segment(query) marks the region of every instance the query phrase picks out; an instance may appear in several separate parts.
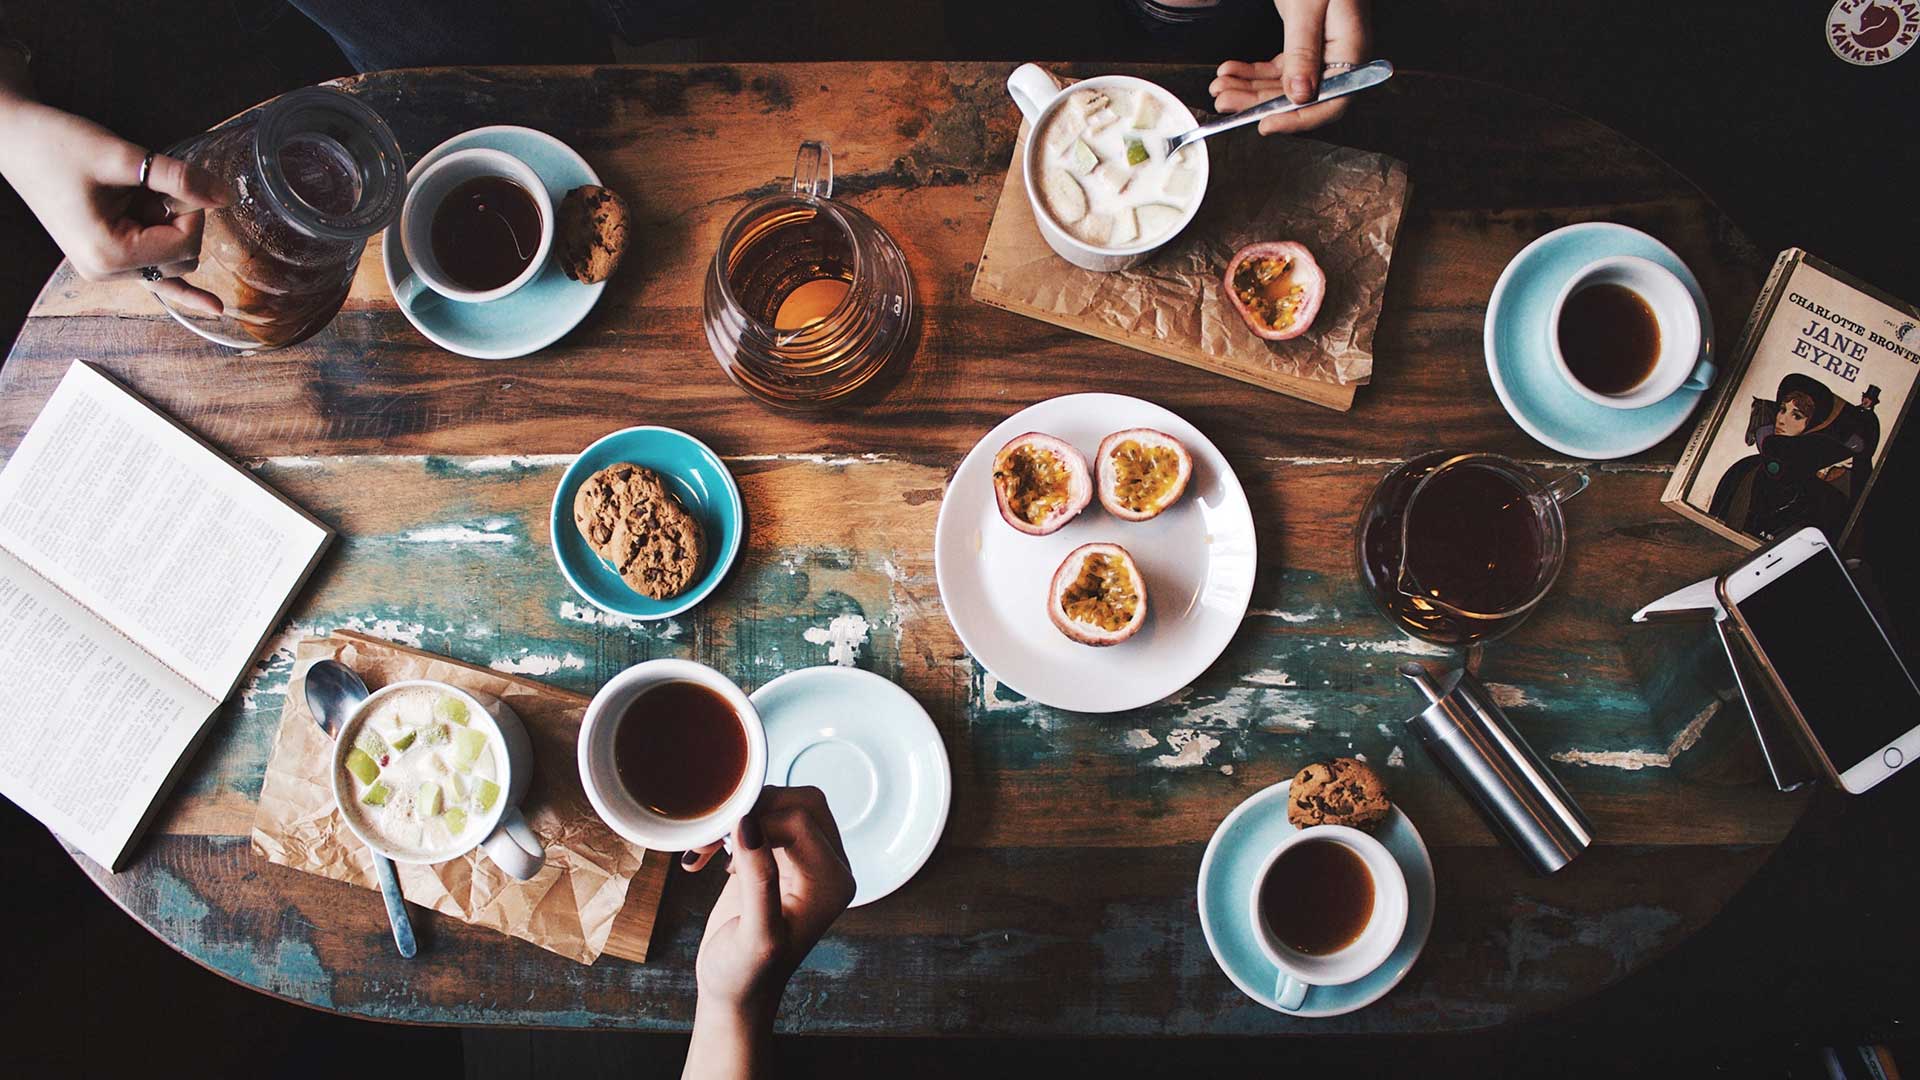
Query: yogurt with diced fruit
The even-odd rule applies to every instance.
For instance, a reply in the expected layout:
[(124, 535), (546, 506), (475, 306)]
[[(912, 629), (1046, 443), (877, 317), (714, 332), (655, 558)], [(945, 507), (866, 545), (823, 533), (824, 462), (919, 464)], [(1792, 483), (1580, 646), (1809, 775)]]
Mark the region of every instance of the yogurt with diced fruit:
[(1193, 126), (1189, 113), (1146, 89), (1110, 86), (1070, 90), (1066, 101), (1053, 110), (1039, 133), (1040, 196), (1054, 221), (1077, 240), (1100, 248), (1128, 248), (1155, 243), (1177, 228), (1202, 190), (1203, 172), (1196, 147), (1185, 147), (1170, 157), (1163, 153), (1167, 140)]
[(503, 753), (486, 719), (475, 717), (467, 700), (430, 686), (408, 686), (376, 699), (340, 737), (350, 745), (340, 760), (336, 789), (342, 796), (342, 808), (361, 830), (390, 856), (407, 861), (432, 862), (454, 857), (477, 845), (502, 795), (499, 766)]

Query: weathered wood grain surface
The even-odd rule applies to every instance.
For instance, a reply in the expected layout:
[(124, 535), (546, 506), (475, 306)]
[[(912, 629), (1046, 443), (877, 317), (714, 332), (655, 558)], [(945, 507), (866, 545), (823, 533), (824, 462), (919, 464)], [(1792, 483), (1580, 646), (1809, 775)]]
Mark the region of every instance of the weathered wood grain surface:
[[(1571, 557), (1555, 593), (1524, 628), (1473, 660), (1598, 824), (1600, 845), (1559, 876), (1540, 881), (1491, 835), (1399, 726), (1413, 703), (1392, 670), (1402, 658), (1446, 655), (1397, 635), (1373, 613), (1351, 574), (1349, 528), (1369, 487), (1394, 463), (1431, 446), (1493, 449), (1562, 469), (1499, 410), (1480, 356), (1481, 314), (1499, 270), (1527, 241), (1559, 224), (1602, 217), (1641, 226), (1673, 245), (1701, 276), (1723, 335), (1740, 324), (1763, 260), (1697, 191), (1639, 146), (1555, 106), (1482, 85), (1409, 73), (1367, 99), (1330, 137), (1407, 160), (1415, 193), (1395, 261), (1373, 383), (1340, 415), (975, 304), (966, 297), (1016, 127), (1000, 64), (433, 70), (370, 76), (347, 84), (389, 118), (410, 157), (478, 123), (529, 123), (567, 139), (635, 206), (637, 248), (592, 317), (555, 347), (516, 362), (471, 361), (433, 348), (392, 309), (371, 250), (346, 311), (320, 336), (280, 353), (236, 357), (177, 329), (136, 286), (96, 286), (56, 273), (0, 376), (0, 450), (14, 446), (72, 357), (101, 363), (340, 530), (342, 538), (129, 870), (94, 878), (128, 912), (189, 957), (266, 992), (362, 1016), (417, 1022), (675, 1028), (691, 1020), (693, 953), (719, 874), (670, 880), (650, 963), (578, 966), (488, 932), (425, 918), (419, 960), (393, 956), (380, 907), (360, 891), (265, 864), (245, 841), (297, 634), (344, 626), (589, 692), (625, 665), (663, 654), (700, 658), (750, 686), (828, 658), (820, 630), (856, 614), (867, 627), (855, 662), (906, 684), (942, 727), (956, 787), (946, 839), (919, 877), (890, 899), (845, 916), (794, 979), (780, 1022), (794, 1031), (1093, 1033), (1413, 1031), (1484, 1026), (1575, 1000), (1641, 965), (1707, 921), (1796, 821), (1805, 800), (1691, 765), (1703, 719), (1644, 701), (1628, 662), (1633, 607), (1722, 565), (1734, 552), (1657, 505), (1678, 441), (1596, 470), (1593, 488), (1570, 506)], [(1085, 389), (1137, 393), (1182, 412), (1219, 442), (1247, 486), (1263, 541), (1253, 614), (1222, 660), (1171, 701), (1112, 718), (1064, 714), (1020, 700), (969, 659), (946, 624), (932, 575), (931, 538), (947, 476), (983, 430), (1033, 400)], [(1338, 1020), (1291, 1021), (1244, 999), (1210, 961), (1194, 907), (1194, 878), (1207, 836), (1233, 805), (1312, 758), (1354, 751), (1380, 765), (1433, 849), (1441, 891), (1432, 942), (1405, 984), (1373, 1008)], [(877, 406), (812, 418), (770, 414), (746, 401), (719, 373), (699, 328), (699, 277), (728, 215), (777, 183), (802, 137), (833, 143), (841, 194), (890, 228), (909, 257), (927, 313), (921, 350), (904, 380)], [(611, 428), (648, 421), (687, 428), (728, 456), (751, 510), (750, 545), (728, 583), (692, 615), (648, 625), (609, 619), (570, 595), (547, 550), (547, 504), (569, 456)], [(1140, 68), (1198, 102), (1205, 72)]]

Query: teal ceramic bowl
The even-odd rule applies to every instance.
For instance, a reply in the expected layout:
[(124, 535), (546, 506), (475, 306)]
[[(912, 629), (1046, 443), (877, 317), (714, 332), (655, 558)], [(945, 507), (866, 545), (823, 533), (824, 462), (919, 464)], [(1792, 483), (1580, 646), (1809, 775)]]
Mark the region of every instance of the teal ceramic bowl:
[[(576, 593), (602, 611), (639, 620), (663, 619), (686, 611), (704, 600), (722, 581), (738, 556), (746, 524), (743, 502), (737, 484), (717, 454), (700, 441), (676, 429), (642, 425), (614, 432), (592, 443), (565, 472), (557, 488), (551, 512), (550, 534), (553, 551), (561, 572)], [(666, 600), (651, 599), (629, 587), (614, 569), (590, 548), (573, 521), (572, 506), (579, 487), (597, 471), (626, 461), (660, 472), (689, 511), (701, 522), (706, 541), (705, 563), (700, 576), (686, 592)]]

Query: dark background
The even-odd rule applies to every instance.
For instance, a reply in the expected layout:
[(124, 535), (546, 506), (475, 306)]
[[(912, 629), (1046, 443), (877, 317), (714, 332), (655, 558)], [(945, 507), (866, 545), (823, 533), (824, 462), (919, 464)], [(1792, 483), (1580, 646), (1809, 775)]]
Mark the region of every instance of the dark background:
[[(1623, 983), (1561, 1013), (1481, 1034), (1368, 1039), (1015, 1041), (782, 1038), (778, 1047), (787, 1074), (958, 1076), (1028, 1069), (1069, 1075), (1264, 1072), (1336, 1067), (1358, 1075), (1820, 1075), (1820, 1047), (1884, 1041), (1920, 1069), (1917, 887), (1920, 883), (1920, 780), (1902, 777), (1861, 798), (1822, 792), (1800, 827), (1710, 928)], [(1881, 68), (1855, 68), (1833, 57), (1821, 37), (1829, 0), (1561, 3), (1530, 0), (1378, 3), (1374, 53), (1407, 67), (1469, 76), (1552, 99), (1626, 132), (1690, 177), (1767, 252), (1796, 244), (1907, 300), (1920, 300), (1914, 265), (1920, 233), (1920, 50)], [(465, 1033), (345, 1020), (278, 1002), (233, 985), (177, 956), (104, 899), (37, 823), (0, 800), (0, 856), (8, 867), (0, 1003), (0, 1075), (340, 1076), (679, 1075), (684, 1037), (572, 1033)], [(484, 0), (518, 22), (513, 55), (471, 56), (471, 62), (1033, 59), (1176, 60), (1265, 59), (1280, 49), (1281, 28), (1269, 5), (1250, 0), (1234, 16), (1193, 32), (1149, 32), (1123, 0), (717, 0), (658, 39), (618, 40), (563, 0)], [(0, 0), (14, 33), (33, 45), (40, 96), (149, 145), (166, 145), (282, 90), (350, 72), (338, 48), (297, 11), (269, 0)], [(1868, 528), (1875, 571), (1901, 624), (1920, 595), (1911, 585), (1912, 438), (1886, 465)], [(0, 193), (0, 341), (9, 343), (59, 254), (10, 190)]]

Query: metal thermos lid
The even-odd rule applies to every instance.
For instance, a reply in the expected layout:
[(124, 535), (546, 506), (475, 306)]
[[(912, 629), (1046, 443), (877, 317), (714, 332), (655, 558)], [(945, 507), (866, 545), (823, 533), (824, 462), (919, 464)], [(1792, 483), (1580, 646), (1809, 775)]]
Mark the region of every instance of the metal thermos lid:
[(1464, 668), (1448, 672), (1435, 684), (1421, 664), (1408, 662), (1399, 671), (1420, 690), (1431, 704), (1408, 721), (1431, 755), (1438, 760), (1498, 834), (1505, 836), (1540, 874), (1551, 874), (1566, 865), (1592, 842), (1592, 824), (1551, 771), (1517, 731), (1480, 682)]

